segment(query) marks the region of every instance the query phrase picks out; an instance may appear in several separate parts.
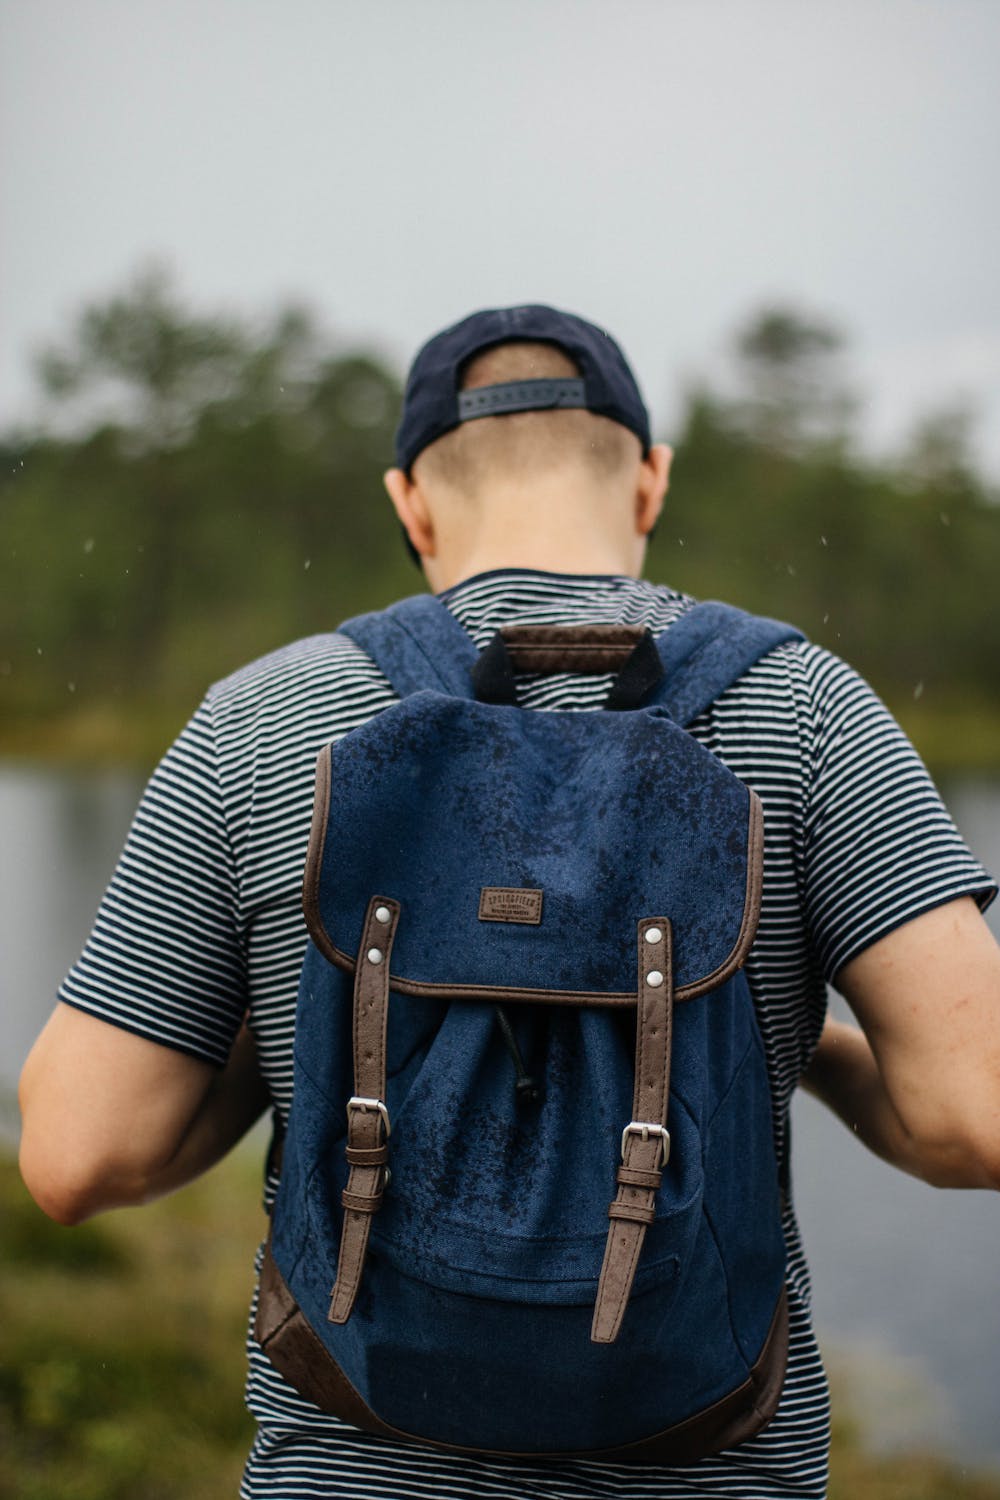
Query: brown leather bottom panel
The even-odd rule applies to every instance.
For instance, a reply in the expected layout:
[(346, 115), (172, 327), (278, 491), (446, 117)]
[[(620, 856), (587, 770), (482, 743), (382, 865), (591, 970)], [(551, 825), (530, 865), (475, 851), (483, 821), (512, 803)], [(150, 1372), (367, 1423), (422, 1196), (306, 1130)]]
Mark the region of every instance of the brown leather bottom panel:
[(319, 1408), (373, 1434), (399, 1441), (416, 1442), (453, 1452), (521, 1459), (585, 1458), (591, 1460), (684, 1465), (738, 1444), (757, 1434), (773, 1417), (780, 1399), (787, 1358), (788, 1336), (787, 1297), (783, 1289), (764, 1347), (746, 1382), (710, 1407), (660, 1433), (620, 1447), (567, 1453), (501, 1452), (446, 1444), (404, 1433), (384, 1422), (369, 1408), (309, 1326), (283, 1280), (268, 1247), (262, 1264), (255, 1336), (276, 1369), (306, 1398)]

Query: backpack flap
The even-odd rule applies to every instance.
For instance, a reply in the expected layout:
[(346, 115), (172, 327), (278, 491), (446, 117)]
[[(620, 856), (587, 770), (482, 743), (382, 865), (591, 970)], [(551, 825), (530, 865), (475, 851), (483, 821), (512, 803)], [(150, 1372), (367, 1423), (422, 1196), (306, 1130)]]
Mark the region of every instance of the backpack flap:
[(397, 992), (430, 997), (606, 1005), (637, 1003), (634, 926), (644, 915), (667, 914), (673, 928), (676, 999), (684, 1000), (717, 987), (743, 963), (753, 939), (759, 912), (763, 830), (760, 803), (750, 790), (656, 706), (629, 714), (529, 713), (509, 707), (462, 700), (427, 690), (413, 694), (321, 753), (303, 903), (311, 936), (327, 960), (353, 973), (369, 897), (377, 893), (400, 903), (390, 982)]

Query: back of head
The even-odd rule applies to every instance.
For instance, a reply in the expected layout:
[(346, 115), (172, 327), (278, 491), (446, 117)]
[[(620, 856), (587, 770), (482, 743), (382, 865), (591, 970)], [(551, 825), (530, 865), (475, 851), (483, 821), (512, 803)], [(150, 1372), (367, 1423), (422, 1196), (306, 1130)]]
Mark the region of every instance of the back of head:
[[(638, 437), (618, 422), (585, 409), (557, 407), (486, 416), (460, 424), (424, 448), (414, 462), (413, 471), (425, 487), (442, 488), (474, 498), (494, 489), (528, 486), (557, 472), (565, 472), (570, 483), (612, 484), (638, 462), (643, 448)], [(556, 345), (537, 341), (519, 340), (497, 345), (472, 356), (461, 368), (458, 388), (464, 391), (521, 381), (580, 376), (580, 366)]]
[(540, 304), (479, 311), (433, 336), (418, 353), (409, 371), (396, 441), (397, 466), (384, 477), (414, 556), (436, 590), (476, 571), (515, 566), (564, 572), (637, 572), (666, 487), (670, 450), (651, 443), (648, 415), (633, 374), (619, 346), (607, 331), (577, 316)]

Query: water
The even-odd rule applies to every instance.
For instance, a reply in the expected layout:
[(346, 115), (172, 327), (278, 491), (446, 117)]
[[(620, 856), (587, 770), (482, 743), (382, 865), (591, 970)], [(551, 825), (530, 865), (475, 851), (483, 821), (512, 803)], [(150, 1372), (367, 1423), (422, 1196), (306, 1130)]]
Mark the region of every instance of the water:
[[(952, 1454), (968, 1463), (1000, 1466), (1000, 1194), (937, 1191), (888, 1168), (865, 1151), (822, 1107), (803, 1095), (794, 1110), (794, 1170), (796, 1199), (813, 1272), (816, 1319), (825, 1351), (874, 1443), (883, 1448), (918, 1442)], [(128, 826), (141, 784), (121, 772), (71, 773), (0, 766), (0, 826), (3, 830), (0, 893), (0, 1114), (13, 1130), (12, 1096), (20, 1066), (51, 1005), (51, 995), (81, 947)], [(949, 806), (981, 860), (1000, 871), (1000, 781), (966, 781), (948, 790)], [(990, 919), (1000, 929), (1000, 911)]]

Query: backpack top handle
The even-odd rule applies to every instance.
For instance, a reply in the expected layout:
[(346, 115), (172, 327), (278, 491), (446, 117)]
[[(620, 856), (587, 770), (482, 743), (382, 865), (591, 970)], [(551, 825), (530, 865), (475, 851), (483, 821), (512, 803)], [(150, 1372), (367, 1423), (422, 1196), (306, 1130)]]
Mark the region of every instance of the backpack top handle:
[(604, 707), (618, 710), (634, 708), (662, 681), (664, 670), (652, 632), (641, 626), (614, 624), (590, 624), (582, 626), (508, 626), (497, 632), (471, 668), (471, 679), (477, 700), (487, 703), (517, 705), (515, 678), (518, 672), (546, 675), (561, 672), (589, 674), (617, 674)]
[[(753, 615), (714, 600), (694, 604), (677, 617), (653, 644), (659, 660), (656, 677), (644, 627), (615, 624), (576, 626), (506, 626), (482, 653), (441, 598), (424, 593), (398, 602), (387, 610), (349, 619), (338, 628), (375, 661), (401, 699), (428, 687), (461, 698), (513, 704), (515, 665), (511, 663), (508, 643), (514, 641), (517, 661), (530, 661), (521, 671), (619, 672), (605, 708), (662, 707), (678, 725), (687, 726), (763, 655), (784, 642), (803, 640), (801, 632), (783, 622)], [(483, 672), (490, 697), (475, 688), (472, 673)]]

